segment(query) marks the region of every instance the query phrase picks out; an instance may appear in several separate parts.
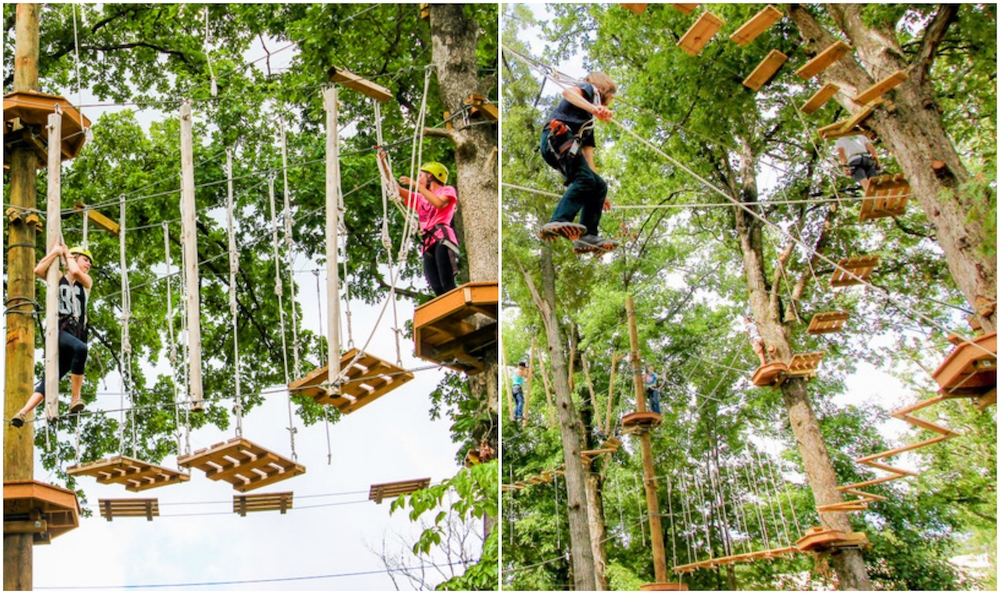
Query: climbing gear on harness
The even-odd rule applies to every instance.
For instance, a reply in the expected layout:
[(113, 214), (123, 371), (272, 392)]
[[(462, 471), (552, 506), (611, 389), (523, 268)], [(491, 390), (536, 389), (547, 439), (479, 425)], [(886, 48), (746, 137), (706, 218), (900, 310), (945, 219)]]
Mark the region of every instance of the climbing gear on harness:
[(449, 173), (447, 168), (439, 162), (428, 162), (421, 166), (420, 171), (424, 171), (428, 173), (443, 185), (447, 182)]

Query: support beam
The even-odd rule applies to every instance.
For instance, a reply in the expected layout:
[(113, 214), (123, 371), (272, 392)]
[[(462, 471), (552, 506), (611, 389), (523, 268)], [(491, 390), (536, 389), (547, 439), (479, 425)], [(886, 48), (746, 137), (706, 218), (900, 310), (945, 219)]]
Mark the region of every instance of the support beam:
[(185, 261), (186, 297), (188, 338), (189, 376), (189, 394), (190, 408), (192, 412), (203, 412), (203, 391), (201, 358), (200, 303), (198, 265), (195, 192), (193, 154), (193, 129), (192, 114), (190, 102), (185, 101), (180, 108), (181, 188), (182, 244)]

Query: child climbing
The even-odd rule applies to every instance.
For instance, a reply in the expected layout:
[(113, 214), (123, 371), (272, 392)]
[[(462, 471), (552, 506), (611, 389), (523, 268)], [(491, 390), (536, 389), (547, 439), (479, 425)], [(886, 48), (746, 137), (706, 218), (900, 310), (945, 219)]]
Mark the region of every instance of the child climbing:
[(864, 134), (851, 135), (838, 138), (835, 144), (839, 159), (846, 173), (860, 183), (863, 189), (867, 190), (869, 178), (878, 175), (881, 170), (876, 151), (874, 146)]
[[(85, 407), (81, 395), (88, 350), (86, 342), (88, 334), (86, 308), (92, 281), (88, 273), (92, 265), (92, 254), (80, 246), (69, 249), (60, 241), (37, 264), (34, 271), (39, 278), (45, 279), (49, 266), (54, 264), (61, 257), (66, 264), (67, 272), (59, 275), (58, 287), (59, 347), (58, 355), (59, 379), (71, 372), (71, 394), (70, 413), (78, 413)], [(13, 427), (22, 427), (27, 420), (27, 415), (43, 401), (45, 394), (45, 378), (43, 377), (24, 406), (10, 422)]]
[[(417, 212), (422, 233), (421, 241), (424, 274), (436, 297), (456, 288), (455, 277), (458, 271), (458, 259), (459, 253), (456, 234), (451, 225), (458, 202), (456, 188), (446, 185), (449, 173), (445, 166), (435, 161), (422, 164), (416, 184), (417, 192), (411, 193), (408, 189), (412, 180), (405, 176), (399, 177), (398, 193), (407, 206)], [(386, 152), (379, 147), (378, 153), (385, 171), (390, 171)]]
[(515, 406), (514, 411), (514, 421), (519, 422), (523, 421), (524, 396), (523, 391), (523, 386), (528, 365), (522, 360), (515, 371), (512, 381), (512, 389)]
[[(593, 155), (595, 147), (594, 118), (609, 122), (614, 114), (607, 108), (618, 88), (612, 79), (602, 72), (591, 72), (579, 86), (563, 90), (563, 98), (549, 117), (541, 137), (540, 150), (545, 162), (562, 174), (566, 188), (549, 222), (542, 226), (538, 237), (549, 242), (562, 235), (572, 241), (576, 253), (614, 250), (619, 245), (616, 241), (600, 237), (598, 228), (603, 210), (610, 209), (610, 202), (606, 202), (607, 184), (596, 172)], [(580, 224), (572, 222), (581, 211)]]
[(643, 377), (645, 384), (647, 402), (651, 411), (660, 415), (661, 412), (660, 408), (659, 391), (657, 387), (658, 377), (652, 365), (648, 365)]
[(749, 338), (754, 351), (758, 356), (762, 367), (768, 364), (765, 351), (772, 352), (774, 348), (765, 348), (765, 343), (759, 332), (757, 325), (748, 315), (743, 318), (744, 324), (744, 328)]

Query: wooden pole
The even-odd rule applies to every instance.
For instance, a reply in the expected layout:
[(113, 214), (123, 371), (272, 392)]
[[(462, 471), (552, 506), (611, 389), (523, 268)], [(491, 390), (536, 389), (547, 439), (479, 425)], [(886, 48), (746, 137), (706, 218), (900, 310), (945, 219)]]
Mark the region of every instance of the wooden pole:
[(182, 244), (184, 252), (187, 284), (186, 298), (188, 330), (189, 382), (189, 396), (192, 412), (203, 412), (203, 393), (201, 359), (200, 302), (198, 265), (196, 215), (193, 152), (193, 127), (191, 106), (189, 101), (185, 101), (180, 108), (180, 133), (182, 181), (181, 185)]
[[(650, 525), (650, 536), (653, 552), (655, 578), (657, 583), (667, 583), (667, 565), (659, 509), (656, 478), (650, 436), (647, 430), (640, 433), (645, 491)], [(631, 296), (626, 296), (626, 302), (631, 352), (630, 357), (633, 370), (635, 392), (638, 412), (647, 412), (642, 377), (634, 304)]]
[[(34, 217), (29, 220), (29, 209), (37, 208), (36, 177), (38, 157), (32, 149), (14, 148), (10, 157), (10, 202), (13, 212), (8, 221), (10, 255), (7, 268), (8, 310), (6, 322), (4, 417), (8, 419), (13, 417), (31, 394), (33, 386), (35, 333), (31, 306), (36, 296), (34, 279), (36, 231)], [(13, 91), (36, 91), (38, 86), (39, 24), (39, 4), (21, 3), (16, 8), (14, 75)], [(32, 590), (33, 563), (32, 534), (4, 534), (3, 583), (4, 590)], [(4, 481), (33, 479), (33, 424), (29, 423), (18, 429), (4, 423)]]
[[(47, 420), (58, 417), (59, 355), (59, 259), (53, 261), (47, 270), (45, 347), (45, 412)], [(48, 115), (47, 180), (46, 238), (47, 254), (61, 241), (61, 187), (61, 130), (62, 118), (61, 111), (57, 106), (56, 111)]]
[(608, 398), (604, 429), (605, 435), (611, 436), (611, 419), (614, 396), (614, 384), (615, 374), (618, 358), (617, 353), (613, 351), (613, 355), (610, 372)]
[(337, 87), (333, 85), (324, 91), (324, 105), (326, 112), (326, 244), (327, 262), (326, 267), (327, 277), (328, 347), (328, 374), (331, 384), (328, 388), (328, 395), (340, 394), (340, 386), (333, 384), (340, 374), (339, 322), (340, 318), (338, 255), (339, 211), (340, 203), (339, 134), (338, 130)]

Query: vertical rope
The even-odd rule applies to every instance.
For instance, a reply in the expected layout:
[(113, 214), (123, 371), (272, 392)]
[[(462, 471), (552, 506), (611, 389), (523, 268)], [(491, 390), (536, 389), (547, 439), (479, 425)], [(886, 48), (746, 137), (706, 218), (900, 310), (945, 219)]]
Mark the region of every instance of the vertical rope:
[[(181, 343), (182, 355), (181, 359), (180, 388), (185, 396), (189, 394), (190, 364), (190, 349), (186, 315), (181, 315), (181, 334), (184, 338)], [(186, 303), (188, 287), (187, 262), (186, 250), (181, 248), (181, 264), (179, 274), (181, 302)], [(191, 451), (190, 440), (190, 415), (191, 411), (190, 400), (186, 399), (188, 406), (185, 406), (185, 453), (189, 455)]]
[[(75, 58), (74, 64), (76, 88), (78, 96), (78, 100), (77, 109), (81, 116), (81, 122), (84, 122), (82, 104), (82, 92), (80, 72), (80, 59), (77, 17), (77, 6), (74, 2), (73, 7), (74, 52)], [(87, 142), (92, 141), (92, 133), (89, 126), (85, 126), (83, 131)], [(86, 224), (87, 214), (85, 211), (84, 216), (84, 236), (83, 247), (87, 248), (87, 241)]]
[[(229, 305), (232, 322), (234, 367), (235, 393), (236, 437), (242, 437), (242, 405), (240, 364), (238, 342), (238, 328), (236, 275), (239, 269), (239, 261), (236, 247), (234, 227), (233, 184), (233, 174), (232, 149), (226, 149), (227, 195), (226, 206), (229, 253)], [(269, 180), (272, 191), (272, 208), (273, 206), (273, 182)]]
[(754, 509), (763, 540), (765, 544), (765, 548), (771, 548), (768, 534), (766, 530), (766, 521), (761, 508), (763, 503), (763, 498), (759, 493), (757, 489), (757, 482), (751, 474), (756, 474), (753, 468), (753, 463), (752, 452), (747, 454), (747, 460), (748, 466), (745, 470), (745, 477), (754, 493), (757, 504)]
[(296, 379), (302, 375), (299, 352), (298, 321), (298, 313), (296, 307), (296, 283), (294, 277), (294, 258), (292, 240), (292, 222), (288, 179), (287, 144), (284, 121), (280, 120), (281, 147), (283, 186), (283, 213), (284, 233), (290, 290), (290, 301), (292, 313), (293, 372)]
[[(693, 525), (693, 520), (690, 509), (690, 501), (688, 497), (682, 498), (682, 517), (686, 526), (685, 531), (685, 540), (687, 552), (687, 564), (694, 563), (694, 554), (693, 547), (690, 536), (690, 530)], [(681, 473), (680, 477), (682, 493), (689, 493), (683, 473)]]
[[(272, 242), (275, 272), (275, 282), (274, 291), (278, 298), (279, 316), (279, 322), (282, 345), (282, 356), (284, 376), (284, 382), (287, 387), (290, 383), (288, 360), (288, 352), (285, 327), (285, 314), (283, 302), (283, 287), (281, 277), (281, 260), (279, 252), (278, 233), (274, 188), (274, 177), (268, 178), (270, 212), (272, 227)], [(291, 452), (294, 461), (298, 459), (295, 450), (295, 430), (291, 396), (291, 392), (287, 390), (288, 427), (286, 428), (289, 432)]]
[[(125, 426), (125, 397), (128, 392), (131, 378), (131, 367), (130, 362), (131, 348), (129, 330), (129, 324), (131, 312), (130, 293), (127, 268), (126, 253), (126, 205), (124, 195), (120, 195), (120, 222), (119, 241), (120, 271), (122, 296), (120, 320), (121, 324), (121, 334), (122, 366), (121, 373), (123, 385), (121, 399), (121, 423), (119, 435), (119, 452), (124, 452)], [(135, 454), (135, 443), (133, 439), (133, 458)], [(136, 403), (132, 402), (132, 409)]]
[(671, 539), (672, 561), (674, 567), (677, 567), (676, 548), (674, 541), (676, 534), (674, 524), (674, 518), (672, 508), (672, 482), (668, 474), (667, 478), (668, 494), (668, 511)]
[(169, 235), (169, 226), (167, 221), (162, 221), (164, 237), (166, 275), (166, 294), (167, 306), (166, 313), (168, 334), (169, 356), (171, 371), (171, 384), (173, 389), (175, 421), (177, 446), (178, 455), (182, 450), (182, 437), (179, 407), (179, 393), (177, 383), (177, 363), (176, 342), (174, 330), (172, 291), (172, 262)]
[(87, 250), (89, 246), (89, 215), (90, 207), (88, 206), (83, 209), (82, 236), (82, 247)]
[(211, 80), (210, 92), (213, 97), (217, 96), (217, 80), (214, 72), (210, 55), (210, 45), (211, 41), (209, 25), (209, 7), (205, 6), (205, 28), (204, 49)]
[(645, 531), (645, 521), (642, 517), (643, 501), (641, 494), (642, 490), (641, 486), (637, 477), (633, 477), (635, 480), (635, 485), (638, 505), (637, 509), (639, 510), (640, 522), (639, 521), (642, 546), (646, 548)]
[(326, 219), (325, 226), (327, 289), (328, 334), (327, 341), (328, 360), (327, 365), (329, 382), (327, 388), (328, 397), (340, 392), (338, 384), (340, 380), (340, 318), (339, 271), (337, 266), (341, 213), (343, 206), (339, 153), (338, 104), (338, 87), (333, 85), (324, 90), (324, 109), (326, 113), (326, 130), (325, 147), (326, 151), (325, 206)]

